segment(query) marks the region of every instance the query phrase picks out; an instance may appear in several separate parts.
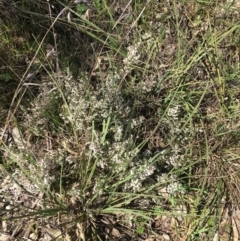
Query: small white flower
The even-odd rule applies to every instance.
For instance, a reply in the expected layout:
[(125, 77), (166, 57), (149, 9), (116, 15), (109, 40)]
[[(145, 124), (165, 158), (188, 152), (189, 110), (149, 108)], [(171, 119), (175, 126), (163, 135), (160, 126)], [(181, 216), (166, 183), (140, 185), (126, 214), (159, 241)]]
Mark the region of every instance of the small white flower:
[(177, 120), (178, 118), (179, 113), (180, 109), (180, 107), (181, 106), (177, 105), (173, 107), (172, 107), (167, 110), (167, 114), (170, 118), (171, 116), (172, 118)]

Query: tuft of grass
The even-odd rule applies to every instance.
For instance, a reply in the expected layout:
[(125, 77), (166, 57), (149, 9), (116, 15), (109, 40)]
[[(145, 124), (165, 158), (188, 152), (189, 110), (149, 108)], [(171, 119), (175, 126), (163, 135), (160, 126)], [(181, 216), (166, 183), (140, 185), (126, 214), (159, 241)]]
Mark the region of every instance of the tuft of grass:
[[(239, 102), (238, 79), (239, 69), (238, 50), (239, 46), (238, 35), (239, 31), (237, 5), (226, 1), (194, 1), (173, 0), (165, 2), (147, 1), (143, 3), (129, 0), (120, 2), (97, 1), (75, 4), (60, 0), (50, 4), (39, 1), (23, 1), (22, 6), (16, 6), (13, 1), (0, 3), (2, 21), (0, 27), (3, 37), (0, 41), (1, 64), (5, 66), (0, 69), (0, 92), (5, 93), (11, 88), (11, 95), (5, 94), (0, 110), (4, 120), (0, 122), (1, 138), (1, 177), (2, 185), (0, 190), (1, 204), (1, 233), (10, 238), (38, 240), (145, 240), (159, 239), (176, 240), (216, 240), (221, 236), (223, 240), (238, 239), (237, 227), (239, 190)], [(16, 18), (12, 19), (9, 13), (16, 13)]]

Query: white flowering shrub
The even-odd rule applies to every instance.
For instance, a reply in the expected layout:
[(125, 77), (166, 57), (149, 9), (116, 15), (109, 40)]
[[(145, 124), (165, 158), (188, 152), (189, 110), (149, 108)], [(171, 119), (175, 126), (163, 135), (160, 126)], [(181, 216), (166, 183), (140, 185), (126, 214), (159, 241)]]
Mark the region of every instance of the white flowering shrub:
[[(39, 7), (40, 29), (49, 29), (45, 36), (34, 39), (33, 46), (38, 45), (32, 61), (27, 57), (14, 63), (24, 62), (19, 75), (17, 68), (8, 63), (9, 57), (3, 55), (2, 80), (7, 81), (6, 69), (13, 69), (14, 76), (21, 77), (12, 102), (8, 103), (8, 118), (1, 121), (0, 132), (1, 183), (0, 197), (5, 205), (1, 206), (4, 215), (11, 218), (18, 207), (18, 214), (36, 217), (23, 234), (25, 240), (48, 240), (52, 239), (81, 240), (135, 240), (164, 240), (197, 239), (206, 240), (205, 231), (215, 235), (223, 222), (214, 226), (219, 220), (222, 199), (233, 209), (232, 200), (238, 200), (238, 193), (231, 190), (238, 190), (239, 143), (239, 83), (238, 28), (236, 6), (232, 2), (227, 6), (199, 1), (186, 3), (167, 1), (121, 1), (78, 1), (54, 3), (35, 1), (23, 7)], [(0, 23), (0, 31), (3, 35), (2, 45), (8, 50), (16, 49), (17, 56), (20, 49), (33, 48), (28, 43), (24, 44), (28, 37), (8, 36), (8, 32)], [(52, 237), (48, 238), (42, 234), (57, 225), (62, 230), (52, 231)], [(15, 238), (15, 229), (2, 222), (2, 229), (13, 230), (9, 238)], [(37, 22), (31, 9), (26, 21)], [(2, 99), (13, 94), (1, 87)], [(63, 235), (63, 226), (70, 230), (73, 238), (67, 233)], [(175, 237), (179, 227), (186, 232)], [(19, 11), (11, 1), (7, 6)], [(228, 24), (220, 22), (226, 17)], [(5, 4), (0, 4), (0, 8), (4, 10)], [(54, 50), (54, 57), (48, 54)], [(46, 19), (47, 10), (50, 17)], [(5, 13), (8, 20), (10, 15)]]

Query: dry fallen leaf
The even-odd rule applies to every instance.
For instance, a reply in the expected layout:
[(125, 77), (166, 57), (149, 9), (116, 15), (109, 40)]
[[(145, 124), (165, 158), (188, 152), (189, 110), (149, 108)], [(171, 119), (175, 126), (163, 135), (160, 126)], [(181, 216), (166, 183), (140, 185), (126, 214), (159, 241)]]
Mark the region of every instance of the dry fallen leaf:
[(4, 220), (2, 222), (2, 229), (5, 233), (7, 230), (7, 222), (8, 221)]
[(31, 233), (29, 236), (30, 240), (37, 240), (38, 239), (38, 235), (35, 233)]
[(79, 238), (79, 240), (85, 241), (84, 228), (82, 223), (77, 223), (77, 226), (78, 230), (77, 228), (76, 233)]
[(239, 236), (236, 222), (233, 217), (232, 219), (232, 225), (233, 237), (233, 241), (238, 241), (239, 240)]
[(44, 228), (45, 235), (45, 239), (50, 241), (51, 240), (54, 238), (54, 240), (61, 240), (63, 238), (62, 233), (60, 229), (55, 229), (48, 227), (50, 228)]
[(162, 234), (164, 235), (162, 235), (164, 239), (164, 240), (169, 241), (170, 240), (170, 236), (168, 234), (164, 233)]
[(121, 236), (120, 232), (115, 228), (113, 228), (111, 232), (111, 234), (115, 237), (120, 238)]
[(72, 241), (72, 240), (68, 233), (66, 233), (64, 240), (65, 241)]
[(146, 239), (144, 240), (146, 241), (154, 241), (154, 238), (148, 238)]
[(0, 233), (0, 241), (9, 241), (11, 238), (11, 236), (3, 234), (4, 233)]

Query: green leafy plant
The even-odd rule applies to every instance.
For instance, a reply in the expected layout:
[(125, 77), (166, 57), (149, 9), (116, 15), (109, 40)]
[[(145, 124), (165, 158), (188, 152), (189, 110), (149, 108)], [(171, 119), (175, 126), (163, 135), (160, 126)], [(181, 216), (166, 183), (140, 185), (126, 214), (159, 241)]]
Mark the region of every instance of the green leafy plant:
[(86, 5), (82, 4), (77, 4), (76, 10), (77, 8), (77, 13), (80, 14), (80, 15), (85, 13), (88, 8)]
[(0, 80), (4, 80), (2, 81), (7, 82), (11, 79), (11, 76), (7, 73), (3, 74), (0, 74)]

